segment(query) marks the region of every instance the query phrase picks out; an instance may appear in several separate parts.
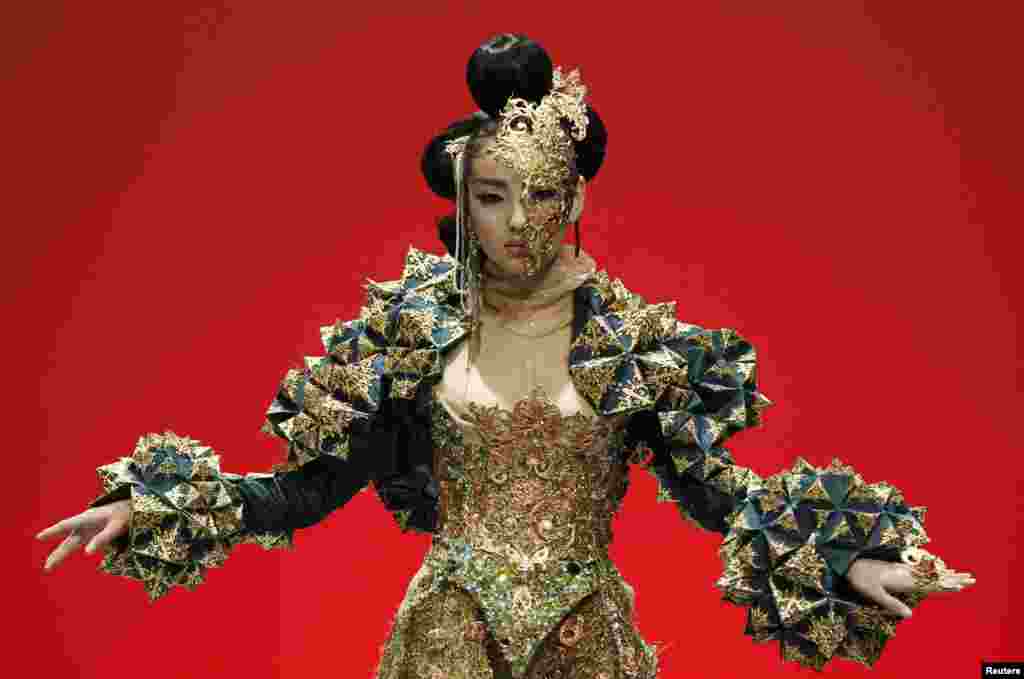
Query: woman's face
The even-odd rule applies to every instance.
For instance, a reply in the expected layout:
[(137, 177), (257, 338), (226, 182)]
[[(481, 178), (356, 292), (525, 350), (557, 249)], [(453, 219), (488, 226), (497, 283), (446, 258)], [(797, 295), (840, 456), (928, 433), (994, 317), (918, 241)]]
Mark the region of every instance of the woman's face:
[(584, 183), (581, 177), (576, 187), (575, 196), (564, 186), (526, 186), (518, 173), (488, 155), (485, 148), (493, 140), (488, 139), (479, 153), (472, 159), (467, 183), (470, 224), (492, 266), (502, 273), (524, 277), (531, 277), (545, 271), (556, 258), (567, 227), (569, 214), (574, 200), (578, 202), (577, 211), (582, 205)]

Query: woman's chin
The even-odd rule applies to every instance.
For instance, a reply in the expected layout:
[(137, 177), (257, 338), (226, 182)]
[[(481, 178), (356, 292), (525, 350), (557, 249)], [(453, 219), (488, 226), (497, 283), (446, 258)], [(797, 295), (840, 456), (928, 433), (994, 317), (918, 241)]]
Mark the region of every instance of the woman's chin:
[(510, 255), (505, 255), (494, 262), (499, 273), (504, 276), (513, 277), (523, 276), (527, 274), (530, 268), (529, 264), (530, 260), (528, 256)]
[(514, 255), (504, 254), (499, 258), (490, 259), (490, 265), (491, 273), (506, 278), (515, 278), (527, 280), (537, 277), (548, 267), (527, 255)]

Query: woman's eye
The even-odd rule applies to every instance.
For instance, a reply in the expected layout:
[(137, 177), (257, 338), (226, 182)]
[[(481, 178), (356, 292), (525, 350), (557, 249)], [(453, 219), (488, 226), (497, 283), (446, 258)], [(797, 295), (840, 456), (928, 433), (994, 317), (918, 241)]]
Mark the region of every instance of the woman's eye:
[(477, 194), (477, 199), (480, 203), (489, 205), (498, 203), (502, 200), (502, 196), (500, 194), (490, 193), (484, 193), (480, 194)]
[(537, 201), (545, 201), (552, 200), (558, 197), (558, 192), (555, 190), (540, 190), (532, 192), (532, 198)]

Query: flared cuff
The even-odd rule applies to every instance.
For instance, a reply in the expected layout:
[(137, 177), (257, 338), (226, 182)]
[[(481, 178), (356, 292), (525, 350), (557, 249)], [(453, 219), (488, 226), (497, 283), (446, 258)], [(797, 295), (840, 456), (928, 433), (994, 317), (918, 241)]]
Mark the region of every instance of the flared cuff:
[(132, 514), (128, 532), (117, 539), (108, 547), (100, 571), (141, 581), (151, 601), (156, 601), (177, 584), (192, 590), (204, 581), (206, 569), (223, 565), (231, 549), (239, 543), (257, 543), (267, 549), (293, 546), (290, 533), (248, 533), (244, 530), (243, 499), (236, 485), (245, 477), (221, 472), (219, 455), (200, 442), (168, 432), (147, 434), (140, 438), (133, 454), (96, 469), (104, 492), (88, 506), (94, 507), (130, 498)]
[[(763, 480), (745, 477), (746, 491), (730, 518), (730, 529), (720, 549), (725, 571), (715, 584), (723, 593), (723, 600), (749, 608), (745, 633), (758, 642), (779, 640), (782, 658), (819, 670), (833, 657), (843, 657), (872, 667), (901, 619), (855, 593), (844, 577), (854, 559), (865, 556), (894, 561), (905, 548), (916, 547), (929, 542), (922, 525), (925, 508), (906, 506), (899, 490), (884, 482), (867, 485), (855, 470), (836, 459), (824, 470), (799, 459), (792, 469)], [(919, 596), (897, 594), (911, 608), (921, 600)]]

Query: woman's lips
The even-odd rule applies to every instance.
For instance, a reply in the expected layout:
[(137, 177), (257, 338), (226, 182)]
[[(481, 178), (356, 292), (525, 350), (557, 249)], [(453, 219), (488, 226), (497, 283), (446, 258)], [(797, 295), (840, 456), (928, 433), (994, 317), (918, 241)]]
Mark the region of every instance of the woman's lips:
[(514, 257), (528, 257), (529, 251), (525, 243), (521, 242), (514, 242), (512, 243), (507, 243), (505, 248), (508, 253)]

